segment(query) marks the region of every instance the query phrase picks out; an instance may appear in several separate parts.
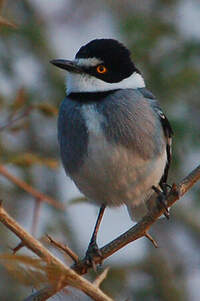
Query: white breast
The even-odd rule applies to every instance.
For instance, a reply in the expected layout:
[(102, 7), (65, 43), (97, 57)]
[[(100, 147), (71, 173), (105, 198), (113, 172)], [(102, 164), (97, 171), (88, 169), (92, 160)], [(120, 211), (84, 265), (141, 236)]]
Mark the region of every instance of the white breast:
[(87, 129), (89, 136), (92, 134), (96, 136), (103, 135), (102, 131), (101, 124), (104, 120), (103, 115), (102, 115), (98, 112), (95, 110), (95, 106), (92, 104), (87, 104), (82, 106), (81, 111), (83, 117), (85, 121)]

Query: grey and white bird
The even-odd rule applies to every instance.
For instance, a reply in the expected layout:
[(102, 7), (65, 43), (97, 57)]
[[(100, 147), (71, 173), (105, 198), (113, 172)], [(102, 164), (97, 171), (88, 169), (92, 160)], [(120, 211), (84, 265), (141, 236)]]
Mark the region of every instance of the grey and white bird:
[(97, 231), (106, 206), (115, 206), (126, 205), (131, 219), (138, 220), (147, 213), (148, 201), (154, 190), (163, 191), (166, 184), (171, 157), (171, 144), (172, 130), (170, 125), (152, 93), (146, 89), (143, 77), (131, 59), (129, 50), (121, 43), (113, 39), (95, 39), (80, 48), (73, 60), (52, 59), (51, 63), (67, 71), (67, 82), (66, 97), (60, 107), (58, 122), (58, 136), (61, 157), (66, 173), (75, 183), (81, 192), (92, 202), (101, 206), (98, 218), (90, 243), (88, 251), (97, 247), (96, 242)]

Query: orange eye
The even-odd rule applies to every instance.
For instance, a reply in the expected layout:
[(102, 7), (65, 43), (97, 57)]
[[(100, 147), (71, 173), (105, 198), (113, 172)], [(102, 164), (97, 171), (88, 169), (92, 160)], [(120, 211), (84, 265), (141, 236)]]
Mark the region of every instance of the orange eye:
[(98, 73), (103, 74), (107, 72), (107, 68), (103, 65), (99, 65), (99, 67), (98, 65), (96, 69)]

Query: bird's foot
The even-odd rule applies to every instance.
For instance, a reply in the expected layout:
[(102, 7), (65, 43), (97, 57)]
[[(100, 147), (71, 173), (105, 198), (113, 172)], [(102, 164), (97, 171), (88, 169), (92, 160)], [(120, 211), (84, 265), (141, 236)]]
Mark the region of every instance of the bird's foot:
[[(95, 257), (102, 258), (102, 254), (96, 242), (97, 241), (94, 241), (90, 242), (90, 243), (86, 252), (86, 257), (85, 255), (86, 261), (87, 264), (92, 266), (95, 272), (96, 270), (96, 266)], [(99, 261), (101, 265), (103, 259)]]
[(160, 183), (160, 186), (162, 190), (165, 195), (165, 197), (172, 188), (172, 186), (166, 183), (162, 183), (161, 185)]
[(170, 214), (169, 213), (168, 206), (167, 208), (166, 196), (168, 192), (167, 189), (168, 188), (170, 187), (171, 189), (171, 186), (167, 184), (165, 184), (161, 186), (162, 190), (162, 191), (157, 188), (158, 187), (152, 186), (152, 188), (158, 195), (157, 202), (158, 200), (159, 205), (161, 205), (165, 210), (163, 214), (164, 214), (167, 219), (169, 219)]

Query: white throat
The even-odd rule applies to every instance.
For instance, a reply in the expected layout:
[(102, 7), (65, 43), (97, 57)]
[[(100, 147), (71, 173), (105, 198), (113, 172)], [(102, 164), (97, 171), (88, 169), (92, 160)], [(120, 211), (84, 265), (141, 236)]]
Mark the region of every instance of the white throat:
[(68, 96), (72, 92), (76, 93), (83, 92), (99, 92), (112, 90), (119, 89), (134, 89), (141, 88), (145, 87), (144, 79), (143, 78), (139, 73), (135, 72), (127, 78), (122, 80), (122, 81), (115, 83), (109, 83), (105, 82), (102, 80), (88, 74), (84, 73), (78, 74), (80, 73), (74, 73), (68, 72), (67, 76), (67, 80), (66, 83), (67, 87), (66, 91)]

